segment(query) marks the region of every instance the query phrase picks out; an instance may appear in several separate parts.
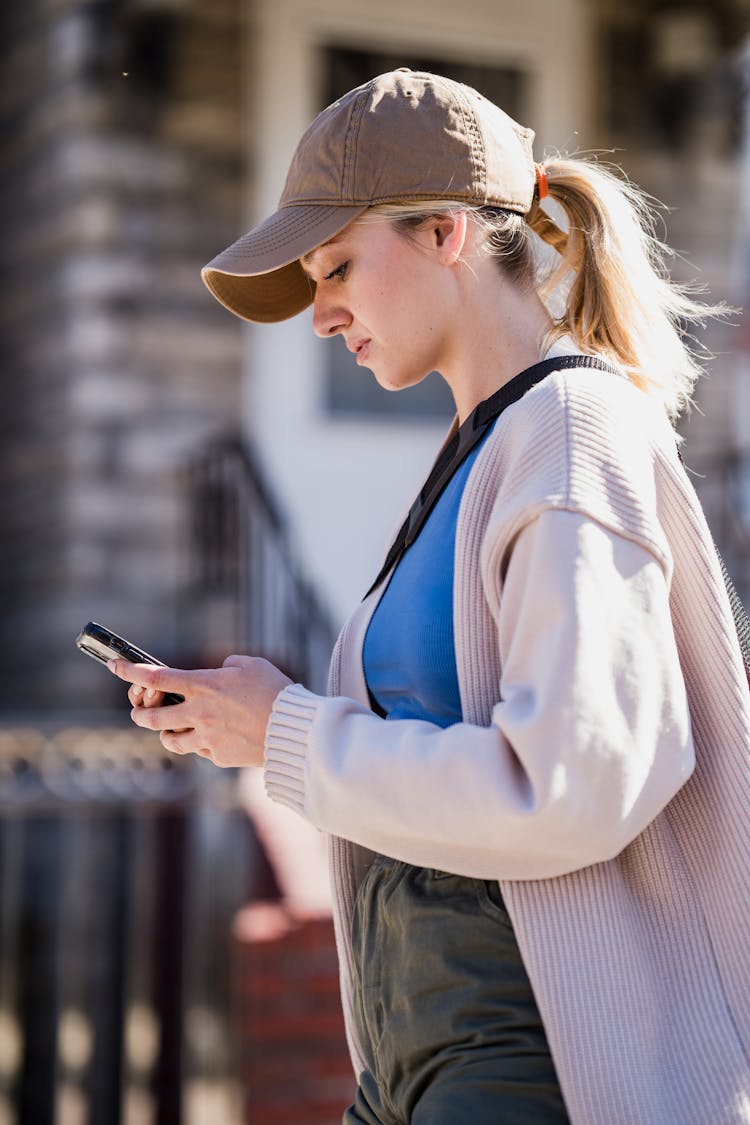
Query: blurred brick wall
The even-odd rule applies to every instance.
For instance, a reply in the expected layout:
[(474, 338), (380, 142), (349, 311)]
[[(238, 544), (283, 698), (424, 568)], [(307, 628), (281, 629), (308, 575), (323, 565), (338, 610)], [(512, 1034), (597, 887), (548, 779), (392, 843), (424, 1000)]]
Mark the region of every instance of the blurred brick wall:
[(345, 1038), (333, 925), (330, 917), (296, 918), (280, 903), (257, 903), (242, 912), (235, 931), (234, 988), (239, 1049), (240, 1076), (246, 1100), (246, 1125), (340, 1125), (342, 1113), (354, 1098), (355, 1083)]

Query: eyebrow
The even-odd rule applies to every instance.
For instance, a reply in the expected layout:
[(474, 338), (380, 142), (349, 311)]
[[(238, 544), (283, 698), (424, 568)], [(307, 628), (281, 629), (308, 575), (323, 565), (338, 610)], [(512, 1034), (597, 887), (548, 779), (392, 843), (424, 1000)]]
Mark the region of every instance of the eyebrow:
[(312, 258), (317, 252), (319, 250), (340, 241), (343, 236), (343, 232), (339, 232), (328, 240), (307, 253), (301, 256), (299, 260), (303, 267), (307, 264), (309, 264)]

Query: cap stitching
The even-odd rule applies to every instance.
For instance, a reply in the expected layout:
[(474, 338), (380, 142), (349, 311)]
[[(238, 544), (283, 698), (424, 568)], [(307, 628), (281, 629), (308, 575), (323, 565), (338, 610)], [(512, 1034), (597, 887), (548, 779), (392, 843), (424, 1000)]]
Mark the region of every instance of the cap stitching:
[[(393, 192), (353, 199), (345, 204), (339, 205), (332, 205), (327, 198), (310, 198), (289, 206), (299, 207), (316, 206), (333, 206), (343, 210), (349, 208), (366, 207), (374, 203), (396, 202), (400, 200), (447, 199), (465, 200), (469, 202), (476, 202), (478, 193), (451, 188), (448, 184), (448, 188), (441, 190), (421, 191), (402, 189), (397, 192)], [(520, 204), (514, 199), (509, 199), (503, 202), (494, 197), (498, 206), (506, 206), (512, 209), (520, 209)]]
[[(321, 206), (364, 207), (375, 204), (405, 200), (425, 200), (442, 198), (477, 202), (477, 192), (464, 191), (453, 189), (441, 191), (437, 189), (428, 192), (403, 189), (396, 193), (392, 192), (364, 198), (353, 198), (345, 204), (332, 204), (328, 198), (306, 198), (288, 206), (292, 207)], [(503, 199), (493, 196), (494, 203), (498, 206), (503, 206), (523, 214), (520, 203), (515, 199)]]
[(470, 139), (470, 147), (473, 164), (473, 170), (481, 174), (483, 191), (482, 198), (487, 199), (487, 164), (484, 140), (478, 125), (477, 116), (462, 88), (457, 86), (455, 93), (456, 101), (461, 111), (467, 135)]
[(346, 199), (351, 199), (353, 195), (353, 185), (355, 181), (355, 175), (356, 157), (358, 149), (357, 145), (361, 123), (363, 118), (367, 93), (365, 91), (355, 104), (345, 139), (344, 146), (344, 164), (342, 173), (341, 192), (340, 198), (342, 203)]
[[(301, 230), (313, 230), (330, 216), (322, 214), (318, 220), (300, 212), (292, 218), (286, 216), (283, 229), (275, 228), (261, 234), (251, 231), (231, 245), (222, 253), (233, 257), (246, 256), (250, 249), (261, 251), (263, 247), (282, 245)], [(304, 204), (289, 205), (285, 210), (289, 210), (292, 206), (297, 207), (308, 206), (307, 200)], [(335, 206), (327, 202), (327, 206)]]

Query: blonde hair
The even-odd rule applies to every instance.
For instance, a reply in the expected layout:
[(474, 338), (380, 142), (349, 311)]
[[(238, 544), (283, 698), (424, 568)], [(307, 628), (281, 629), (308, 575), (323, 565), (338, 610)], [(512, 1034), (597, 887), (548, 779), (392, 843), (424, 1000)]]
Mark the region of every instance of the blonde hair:
[[(655, 235), (656, 216), (645, 195), (628, 181), (593, 159), (552, 157), (544, 163), (550, 198), (561, 207), (566, 223), (560, 227), (539, 201), (537, 190), (528, 215), (452, 201), (426, 201), (375, 206), (372, 211), (391, 219), (402, 232), (412, 229), (432, 214), (465, 209), (485, 232), (487, 249), (514, 281), (535, 286), (544, 300), (559, 286), (567, 287), (561, 311), (551, 313), (553, 326), (546, 339), (547, 345), (568, 334), (583, 352), (600, 356), (620, 366), (636, 385), (660, 401), (673, 421), (690, 402), (696, 378), (703, 372), (700, 354), (689, 327), (732, 311), (725, 306), (699, 303), (688, 288), (671, 281), (666, 264), (670, 251)], [(545, 270), (531, 231), (556, 252), (556, 262)]]

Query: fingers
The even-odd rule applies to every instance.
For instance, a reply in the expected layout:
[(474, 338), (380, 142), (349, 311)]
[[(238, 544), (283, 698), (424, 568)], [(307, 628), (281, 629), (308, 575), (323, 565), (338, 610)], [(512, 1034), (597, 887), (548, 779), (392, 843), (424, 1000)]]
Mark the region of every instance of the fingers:
[(193, 729), (187, 730), (161, 730), (159, 737), (164, 749), (171, 753), (182, 755), (194, 753), (209, 760), (214, 761), (213, 753), (202, 741), (199, 732)]
[(184, 695), (189, 685), (197, 686), (201, 673), (173, 669), (161, 666), (142, 663), (138, 664), (122, 659), (108, 661), (107, 668), (121, 679), (134, 686), (162, 693), (171, 691)]
[(162, 665), (152, 664), (134, 664), (129, 660), (109, 660), (107, 666), (110, 671), (130, 685), (128, 689), (128, 700), (136, 706), (159, 706), (166, 691), (185, 696), (190, 692), (194, 694), (201, 684), (201, 672), (188, 672), (181, 668), (167, 668)]
[(162, 730), (159, 736), (160, 741), (165, 750), (173, 754), (184, 755), (191, 753), (195, 753), (203, 757), (211, 758), (210, 750), (200, 745), (195, 731), (191, 730), (184, 731)]
[(146, 708), (158, 707), (162, 705), (164, 700), (164, 693), (153, 689), (141, 689), (142, 693), (141, 705)]
[[(134, 706), (131, 712), (131, 720), (138, 726), (144, 729), (160, 732), (183, 733), (192, 729), (189, 725), (181, 726), (180, 719), (180, 713), (183, 709), (183, 705), (177, 704), (166, 706), (160, 706), (156, 701), (149, 704), (145, 703)], [(160, 699), (162, 694), (156, 693)]]
[(178, 670), (147, 664), (136, 664), (123, 660), (113, 660), (108, 663), (108, 667), (115, 675), (129, 683), (128, 698), (132, 706), (131, 719), (136, 726), (158, 733), (163, 747), (171, 753), (182, 755), (192, 753), (211, 758), (210, 751), (200, 743), (197, 732), (183, 720), (185, 726), (181, 725), (180, 716), (185, 707), (180, 704), (163, 705), (164, 695), (168, 690), (184, 695), (188, 686), (193, 694), (198, 686), (199, 673)]
[(128, 691), (128, 698), (133, 706), (141, 706), (149, 708), (161, 705), (165, 694), (150, 688), (145, 688), (139, 685), (131, 685)]

